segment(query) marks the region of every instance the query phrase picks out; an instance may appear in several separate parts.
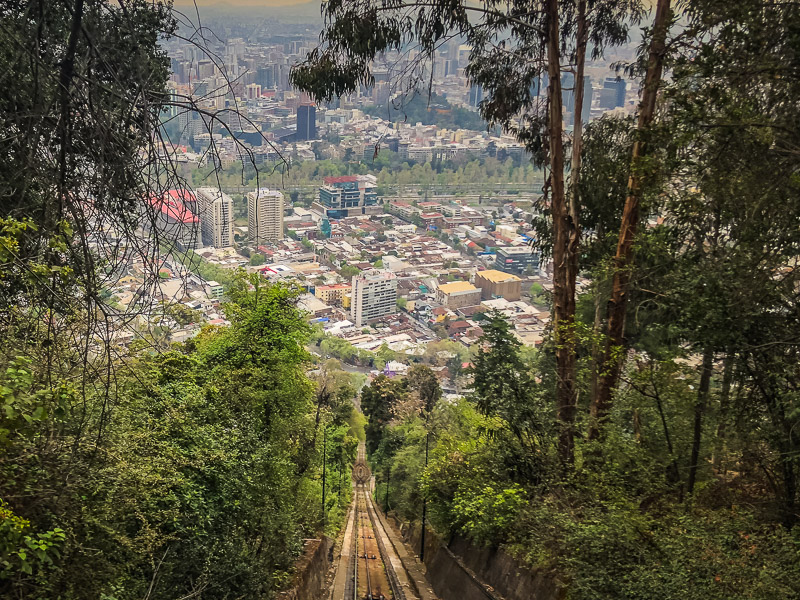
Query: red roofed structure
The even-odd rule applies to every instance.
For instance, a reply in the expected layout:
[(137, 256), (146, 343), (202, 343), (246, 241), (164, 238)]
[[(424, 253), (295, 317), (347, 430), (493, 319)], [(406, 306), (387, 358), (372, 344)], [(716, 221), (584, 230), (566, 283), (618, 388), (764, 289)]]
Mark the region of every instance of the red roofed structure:
[(171, 189), (165, 193), (171, 197), (184, 203), (195, 203), (197, 200), (196, 195), (191, 191), (187, 189), (183, 189), (179, 190), (175, 189)]
[(358, 176), (331, 176), (329, 177), (325, 177), (323, 180), (326, 185), (331, 185), (343, 183), (353, 183), (358, 182)]
[(153, 195), (149, 196), (149, 201), (152, 206), (159, 209), (167, 218), (177, 222), (188, 224), (199, 223), (199, 219), (186, 205), (179, 197), (180, 193), (176, 190), (171, 190), (160, 198)]
[(196, 198), (193, 193), (187, 190), (169, 190), (160, 196), (149, 194), (147, 201), (157, 212), (152, 218), (145, 218), (143, 224), (147, 228), (154, 224), (163, 241), (176, 243), (181, 249), (196, 248), (200, 245), (200, 220), (193, 210), (196, 202)]

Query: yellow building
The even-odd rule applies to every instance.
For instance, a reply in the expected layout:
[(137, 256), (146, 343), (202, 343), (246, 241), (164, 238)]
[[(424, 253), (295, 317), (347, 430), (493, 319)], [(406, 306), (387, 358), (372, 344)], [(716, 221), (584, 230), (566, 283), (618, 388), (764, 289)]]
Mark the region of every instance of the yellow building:
[(347, 284), (334, 284), (336, 285), (317, 286), (315, 289), (315, 296), (323, 302), (329, 305), (334, 305), (343, 304), (344, 296), (347, 295), (348, 301), (350, 297), (351, 285)]
[(481, 290), (477, 288), (470, 283), (465, 281), (459, 281), (440, 285), (437, 291), (436, 297), (438, 302), (449, 308), (457, 308), (467, 306), (474, 306), (480, 304), (481, 296)]
[(520, 299), (521, 295), (521, 279), (515, 275), (496, 270), (478, 271), (475, 276), (475, 285), (481, 289), (481, 295), (482, 299), (487, 300), (494, 298), (503, 298), (509, 301), (516, 301)]

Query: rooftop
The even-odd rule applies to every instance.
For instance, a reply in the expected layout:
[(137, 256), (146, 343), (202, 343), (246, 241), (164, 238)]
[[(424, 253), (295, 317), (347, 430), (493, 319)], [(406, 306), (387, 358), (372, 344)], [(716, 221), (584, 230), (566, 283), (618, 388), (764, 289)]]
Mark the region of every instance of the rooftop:
[(509, 281), (522, 281), (518, 276), (512, 274), (508, 274), (498, 270), (485, 270), (487, 271), (482, 271), (475, 274), (493, 283), (499, 283)]
[(192, 192), (187, 189), (171, 189), (166, 192), (170, 197), (179, 200), (183, 202), (196, 202), (196, 197), (193, 192)]
[(161, 197), (151, 195), (149, 199), (150, 204), (172, 219), (185, 224), (190, 224), (198, 223), (199, 219), (187, 208), (179, 197), (182, 194), (176, 190), (171, 190)]
[(332, 176), (330, 177), (325, 177), (323, 180), (325, 184), (348, 183), (358, 182), (358, 176)]
[(446, 294), (451, 294), (455, 293), (472, 291), (477, 290), (472, 284), (466, 281), (458, 281), (456, 282), (448, 283), (439, 286), (439, 290)]
[(522, 246), (498, 247), (496, 252), (508, 255), (532, 254), (532, 249), (526, 245)]

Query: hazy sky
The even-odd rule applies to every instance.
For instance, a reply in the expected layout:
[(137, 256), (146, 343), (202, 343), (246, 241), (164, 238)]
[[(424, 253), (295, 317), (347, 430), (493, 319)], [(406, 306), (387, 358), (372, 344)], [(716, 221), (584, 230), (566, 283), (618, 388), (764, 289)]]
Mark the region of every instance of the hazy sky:
[[(222, 6), (227, 5), (241, 7), (259, 7), (282, 6), (292, 6), (300, 4), (306, 4), (314, 0), (196, 0), (197, 6)], [(174, 3), (177, 6), (190, 6), (194, 4), (193, 0), (175, 0)]]

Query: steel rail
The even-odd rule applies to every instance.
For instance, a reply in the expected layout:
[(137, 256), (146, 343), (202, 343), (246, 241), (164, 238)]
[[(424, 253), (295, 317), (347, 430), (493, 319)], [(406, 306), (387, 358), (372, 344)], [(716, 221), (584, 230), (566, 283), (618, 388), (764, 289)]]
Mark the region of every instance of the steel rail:
[[(370, 570), (369, 557), (367, 552), (366, 533), (366, 528), (362, 515), (362, 531), (364, 539), (364, 557), (366, 576), (367, 595), (366, 596), (367, 600), (373, 600), (371, 582), (369, 568)], [(361, 492), (364, 503), (364, 510), (367, 510), (365, 495), (363, 488)]]

